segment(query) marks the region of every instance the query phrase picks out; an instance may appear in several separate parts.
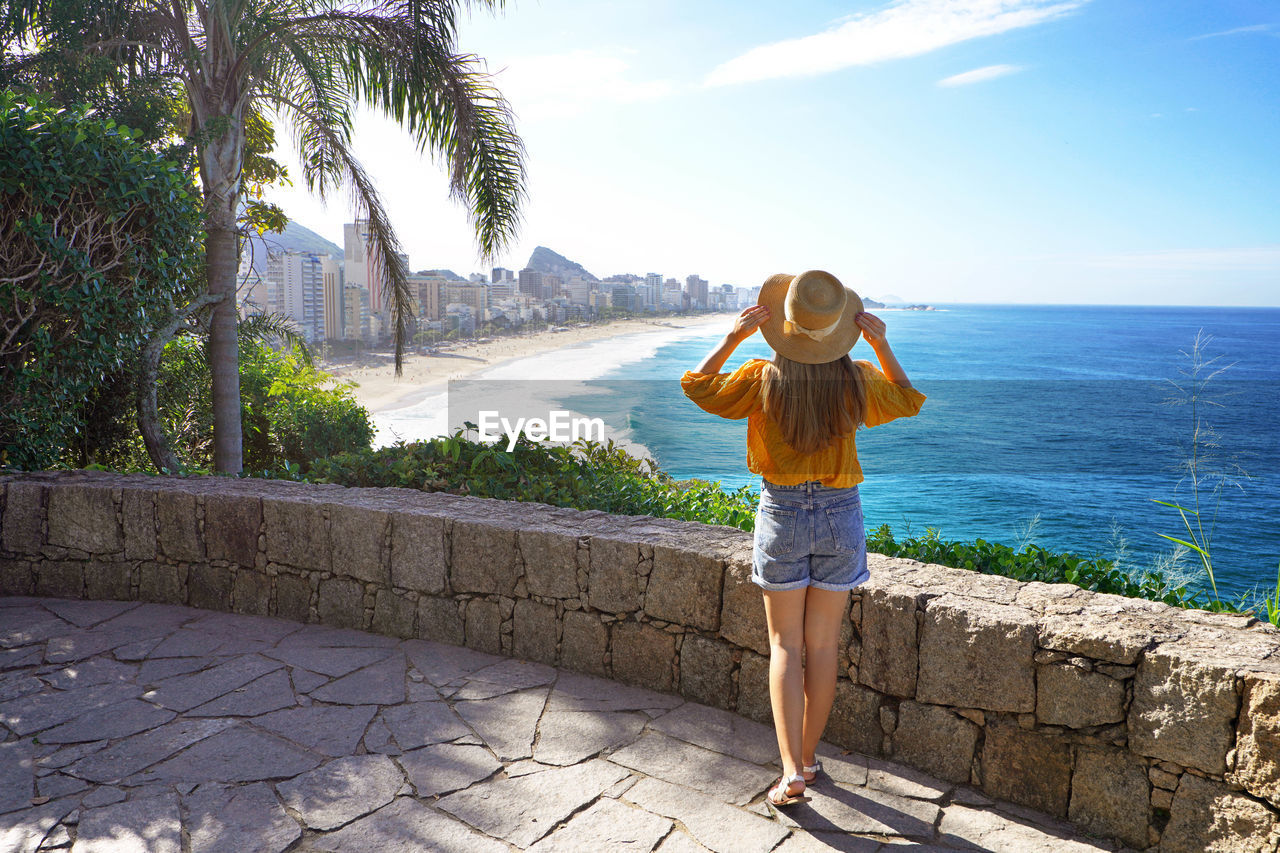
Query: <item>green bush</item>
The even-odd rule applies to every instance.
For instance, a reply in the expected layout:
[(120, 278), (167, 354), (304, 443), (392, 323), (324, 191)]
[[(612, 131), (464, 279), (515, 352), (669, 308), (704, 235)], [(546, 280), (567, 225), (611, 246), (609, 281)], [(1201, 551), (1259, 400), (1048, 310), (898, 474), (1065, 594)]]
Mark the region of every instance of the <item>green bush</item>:
[(91, 408), (85, 405), (92, 392), (135, 357), (157, 319), (168, 315), (187, 283), (199, 272), (201, 239), (199, 200), (182, 169), (134, 140), (135, 132), (76, 110), (56, 109), (44, 101), (0, 93), (0, 306), (0, 463), (30, 470), (54, 465), (76, 444)]
[(754, 504), (746, 488), (727, 494), (716, 484), (699, 481), (676, 481), (648, 459), (637, 460), (612, 442), (578, 441), (572, 447), (532, 442), (521, 435), (510, 453), (492, 444), (471, 440), (460, 431), (449, 437), (373, 450), (367, 449), (315, 461), (307, 480), (355, 486), (407, 487), (511, 500), (522, 500), (622, 514), (649, 515), (733, 526), (748, 530), (753, 526)]
[(1020, 580), (1050, 583), (1069, 583), (1089, 590), (1157, 601), (1184, 607), (1214, 607), (1197, 592), (1190, 592), (1186, 586), (1173, 587), (1162, 573), (1148, 570), (1136, 577), (1118, 567), (1114, 561), (1101, 558), (1086, 559), (1071, 554), (1051, 552), (1034, 545), (1025, 545), (1020, 549), (979, 539), (969, 542), (943, 540), (936, 529), (928, 529), (925, 534), (897, 541), (888, 525), (883, 525), (867, 536), (867, 550), (890, 556), (896, 556), (989, 574), (996, 574)]
[[(356, 402), (349, 386), (335, 383), (330, 376), (311, 367), (295, 349), (278, 350), (242, 334), (239, 344), (244, 458), (246, 471), (282, 470), (308, 473), (316, 459), (368, 448), (374, 434), (367, 411)], [(167, 344), (161, 364), (158, 398), (162, 421), (176, 454), (192, 471), (212, 468), (213, 413), (208, 391), (211, 381), (203, 340), (185, 336)]]

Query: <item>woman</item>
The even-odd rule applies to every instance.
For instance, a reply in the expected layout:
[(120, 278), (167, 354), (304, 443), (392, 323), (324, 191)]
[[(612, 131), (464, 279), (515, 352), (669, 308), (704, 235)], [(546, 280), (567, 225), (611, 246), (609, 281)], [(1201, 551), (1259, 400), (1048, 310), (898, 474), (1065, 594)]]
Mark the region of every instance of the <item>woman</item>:
[[(871, 427), (917, 413), (926, 397), (913, 388), (886, 339), (884, 321), (863, 311), (861, 299), (828, 272), (808, 271), (797, 276), (774, 275), (763, 284), (758, 304), (742, 311), (729, 334), (696, 369), (682, 377), (683, 391), (705, 411), (731, 419), (748, 418), (747, 466), (762, 478), (753, 549), (753, 582), (762, 587), (771, 651), (769, 675), (771, 703), (784, 775), (766, 796), (773, 805), (803, 801), (805, 788), (822, 769), (815, 753), (833, 703), (837, 674), (837, 647), (850, 590), (868, 580), (864, 529), (857, 485), (863, 478), (854, 443), (857, 426)], [(731, 374), (719, 373), (731, 353), (758, 328), (775, 353), (772, 361), (750, 359)], [(860, 335), (865, 335), (881, 366), (851, 359), (848, 354)]]

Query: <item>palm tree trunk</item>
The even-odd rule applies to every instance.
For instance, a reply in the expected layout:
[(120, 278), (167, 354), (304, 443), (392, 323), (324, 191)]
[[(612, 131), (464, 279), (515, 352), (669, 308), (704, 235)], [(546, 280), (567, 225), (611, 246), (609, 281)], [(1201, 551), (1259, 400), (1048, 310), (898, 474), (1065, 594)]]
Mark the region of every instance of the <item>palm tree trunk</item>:
[(235, 292), (238, 261), (236, 229), (208, 221), (205, 244), (209, 296), (222, 298), (212, 309), (209, 348), (209, 360), (212, 377), (212, 406), (214, 418), (214, 464), (217, 471), (225, 473), (240, 473), (243, 466), (241, 408)]
[(201, 178), (205, 199), (205, 253), (208, 294), (222, 299), (212, 308), (209, 347), (209, 361), (212, 377), (212, 406), (214, 418), (214, 467), (220, 473), (241, 473), (243, 459), (237, 328), (236, 284), (239, 258), (237, 220), (241, 195), (245, 135), (243, 121), (243, 102), (238, 107), (232, 94), (215, 85), (209, 89), (192, 92), (193, 111), (206, 138), (198, 143)]

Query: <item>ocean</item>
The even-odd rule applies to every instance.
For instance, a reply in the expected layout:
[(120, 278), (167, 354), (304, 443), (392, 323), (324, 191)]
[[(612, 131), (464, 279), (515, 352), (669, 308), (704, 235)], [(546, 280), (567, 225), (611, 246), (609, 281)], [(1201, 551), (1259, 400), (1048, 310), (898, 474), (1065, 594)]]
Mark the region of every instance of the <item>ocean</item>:
[[(1193, 459), (1200, 476), (1200, 520), (1211, 541), (1218, 591), (1225, 598), (1275, 588), (1280, 545), (1280, 309), (954, 304), (928, 311), (884, 310), (889, 339), (914, 385), (929, 397), (919, 416), (859, 432), (857, 446), (866, 477), (861, 493), (868, 530), (888, 523), (899, 537), (935, 527), (944, 538), (1036, 544), (1051, 550), (1116, 559), (1132, 570), (1167, 563), (1175, 547), (1157, 534), (1188, 539), (1178, 510), (1153, 503), (1156, 499), (1194, 506), (1188, 462)], [(745, 470), (745, 423), (708, 415), (681, 395), (678, 377), (698, 364), (733, 321), (727, 314), (705, 325), (638, 334), (566, 348), (493, 368), (474, 380), (449, 384), (448, 422), (457, 425), (485, 406), (524, 416), (558, 408), (604, 420), (608, 435), (654, 458), (670, 475), (716, 480), (729, 489), (758, 487), (759, 478)], [(444, 396), (435, 396), (407, 409), (377, 415), (378, 443), (439, 435), (445, 429)], [(748, 358), (772, 356), (757, 334), (738, 348), (724, 369), (730, 371)], [(1194, 554), (1186, 554), (1173, 568), (1194, 587), (1208, 588)], [(874, 352), (861, 340), (851, 355), (875, 362)], [(1192, 362), (1199, 335), (1200, 368)]]

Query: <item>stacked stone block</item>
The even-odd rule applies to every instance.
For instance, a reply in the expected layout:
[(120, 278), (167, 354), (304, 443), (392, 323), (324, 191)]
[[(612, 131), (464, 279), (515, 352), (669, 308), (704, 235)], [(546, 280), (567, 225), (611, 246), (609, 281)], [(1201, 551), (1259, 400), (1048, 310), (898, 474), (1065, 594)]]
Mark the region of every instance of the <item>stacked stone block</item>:
[[(219, 478), (170, 479), (75, 472), (0, 477), (0, 594), (159, 601), (442, 641), (606, 676), (769, 721), (768, 644), (759, 589), (750, 583), (750, 535), (728, 528), (398, 489), (363, 489)], [(1280, 842), (1280, 633), (1250, 617), (1210, 614), (1056, 585), (1030, 583), (871, 555), (872, 580), (853, 594), (842, 643), (842, 671), (827, 739), (867, 755), (887, 757), (1060, 817), (1140, 851), (1275, 850)]]

